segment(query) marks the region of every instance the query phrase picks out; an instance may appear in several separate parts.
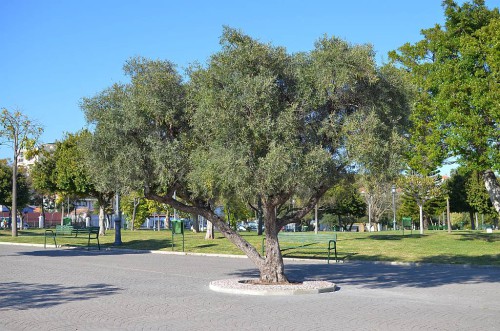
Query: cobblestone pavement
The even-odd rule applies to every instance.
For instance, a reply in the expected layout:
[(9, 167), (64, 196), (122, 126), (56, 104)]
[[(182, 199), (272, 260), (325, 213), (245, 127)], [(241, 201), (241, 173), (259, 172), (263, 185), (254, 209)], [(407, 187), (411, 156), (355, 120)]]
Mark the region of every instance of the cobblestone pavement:
[(105, 251), (73, 249), (45, 249), (38, 247), (0, 245), (0, 330), (334, 330), (500, 330), (500, 268), (426, 265), (416, 266), (352, 262), (328, 265), (324, 262), (286, 261), (287, 273), (292, 280), (321, 279), (335, 282), (339, 287), (339, 291), (323, 294), (276, 297), (249, 296), (212, 292), (208, 287), (210, 281), (219, 279), (256, 276), (257, 272), (248, 259), (221, 257), (169, 255), (115, 250)]

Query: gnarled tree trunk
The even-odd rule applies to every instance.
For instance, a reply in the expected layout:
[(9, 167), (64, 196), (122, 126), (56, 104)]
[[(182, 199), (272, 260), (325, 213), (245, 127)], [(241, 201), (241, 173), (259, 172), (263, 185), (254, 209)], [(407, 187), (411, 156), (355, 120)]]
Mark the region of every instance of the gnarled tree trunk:
[(263, 208), (264, 212), (266, 237), (266, 256), (264, 259), (255, 248), (232, 228), (228, 225), (226, 221), (218, 216), (210, 209), (201, 207), (184, 205), (169, 195), (161, 196), (150, 194), (148, 198), (168, 204), (175, 208), (183, 211), (200, 215), (215, 225), (224, 236), (242, 251), (243, 251), (259, 270), (260, 274), (260, 281), (270, 283), (284, 283), (288, 281), (284, 273), (284, 265), (277, 237), (279, 230), (276, 218), (274, 205), (266, 206)]
[(266, 283), (287, 283), (288, 281), (284, 272), (284, 265), (278, 239), (278, 234), (280, 230), (277, 225), (275, 210), (275, 206), (264, 206), (265, 233), (266, 237), (265, 242), (265, 263), (259, 264), (260, 276), (260, 281)]

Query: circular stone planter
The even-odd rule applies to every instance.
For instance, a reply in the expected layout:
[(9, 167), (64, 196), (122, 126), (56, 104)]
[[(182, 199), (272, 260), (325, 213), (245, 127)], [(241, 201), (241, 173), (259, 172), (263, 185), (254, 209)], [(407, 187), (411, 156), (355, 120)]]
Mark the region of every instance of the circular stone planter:
[(235, 294), (256, 295), (293, 295), (316, 294), (335, 291), (336, 287), (334, 283), (326, 281), (305, 281), (301, 283), (293, 284), (262, 285), (253, 283), (259, 279), (228, 279), (222, 280), (212, 281), (208, 287), (212, 290), (218, 292)]

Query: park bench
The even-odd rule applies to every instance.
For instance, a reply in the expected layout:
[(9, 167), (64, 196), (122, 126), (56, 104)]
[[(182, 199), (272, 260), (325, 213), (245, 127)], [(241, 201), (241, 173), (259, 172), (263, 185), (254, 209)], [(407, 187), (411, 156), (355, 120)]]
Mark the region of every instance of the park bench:
[[(330, 262), (330, 257), (332, 250), (334, 251), (335, 261), (338, 262), (336, 245), (337, 239), (337, 234), (316, 234), (312, 232), (280, 232), (278, 235), (278, 240), (280, 244), (280, 251), (290, 250), (290, 249), (313, 250), (320, 250), (322, 249), (327, 250), (328, 255), (327, 259), (329, 265)], [(262, 240), (262, 256), (264, 256), (265, 244), (265, 236)]]
[(44, 248), (46, 248), (47, 236), (53, 237), (54, 244), (57, 248), (56, 237), (77, 238), (79, 234), (83, 234), (88, 239), (87, 244), (87, 249), (90, 249), (90, 240), (92, 239), (96, 240), (98, 245), (98, 249), (100, 250), (99, 234), (99, 227), (90, 227), (80, 228), (69, 225), (56, 225), (55, 230), (49, 229), (45, 230)]

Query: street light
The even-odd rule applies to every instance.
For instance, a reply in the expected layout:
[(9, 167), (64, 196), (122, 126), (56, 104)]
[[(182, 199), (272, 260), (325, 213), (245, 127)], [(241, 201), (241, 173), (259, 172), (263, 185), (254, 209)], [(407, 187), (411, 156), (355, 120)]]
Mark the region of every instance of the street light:
[(396, 186), (394, 185), (392, 185), (392, 195), (393, 213), (393, 229), (395, 232), (396, 228), (396, 213), (395, 202)]
[(116, 214), (115, 223), (115, 241), (113, 245), (118, 246), (122, 244), (121, 237), (121, 221), (122, 215), (120, 207), (120, 195), (117, 191), (116, 196), (116, 206), (115, 210)]

